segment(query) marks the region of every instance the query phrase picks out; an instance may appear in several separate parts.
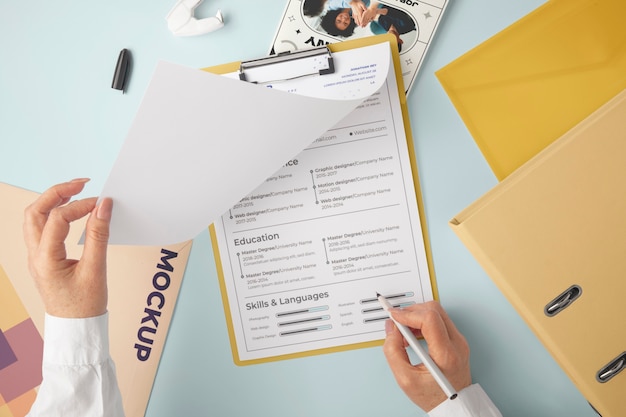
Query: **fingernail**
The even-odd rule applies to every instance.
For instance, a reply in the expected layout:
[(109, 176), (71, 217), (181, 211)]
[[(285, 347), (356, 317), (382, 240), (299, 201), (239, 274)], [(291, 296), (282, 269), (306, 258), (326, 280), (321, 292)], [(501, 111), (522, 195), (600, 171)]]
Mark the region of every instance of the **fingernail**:
[(109, 221), (111, 219), (112, 211), (112, 199), (108, 198), (104, 198), (100, 203), (100, 204), (97, 210), (96, 215), (98, 219), (103, 220)]
[(91, 180), (89, 179), (91, 178), (76, 178), (70, 181), (72, 183), (85, 183)]

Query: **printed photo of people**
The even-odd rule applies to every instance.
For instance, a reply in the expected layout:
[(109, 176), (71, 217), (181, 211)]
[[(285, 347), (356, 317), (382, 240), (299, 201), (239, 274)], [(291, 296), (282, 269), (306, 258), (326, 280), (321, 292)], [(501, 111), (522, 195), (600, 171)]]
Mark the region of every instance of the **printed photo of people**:
[(390, 33), (396, 36), (400, 51), (411, 47), (417, 39), (418, 29), (414, 19), (406, 12), (381, 2), (368, 0), (303, 0), (302, 5), (302, 12), (311, 28), (317, 31), (337, 38), (341, 40), (369, 36), (377, 34)]

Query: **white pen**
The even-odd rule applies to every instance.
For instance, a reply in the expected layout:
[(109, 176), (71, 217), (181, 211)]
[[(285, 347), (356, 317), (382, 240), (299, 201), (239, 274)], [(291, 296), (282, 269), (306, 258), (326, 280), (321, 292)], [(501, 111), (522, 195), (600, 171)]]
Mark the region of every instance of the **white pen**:
[[(424, 365), (432, 375), (440, 387), (450, 400), (455, 399), (458, 395), (456, 391), (429, 355), (420, 344), (411, 330), (407, 327), (399, 323), (389, 314), (389, 316), (395, 324), (409, 345), (416, 353)], [(378, 293), (377, 294), (377, 298), (384, 310), (388, 313), (392, 306), (385, 297)]]

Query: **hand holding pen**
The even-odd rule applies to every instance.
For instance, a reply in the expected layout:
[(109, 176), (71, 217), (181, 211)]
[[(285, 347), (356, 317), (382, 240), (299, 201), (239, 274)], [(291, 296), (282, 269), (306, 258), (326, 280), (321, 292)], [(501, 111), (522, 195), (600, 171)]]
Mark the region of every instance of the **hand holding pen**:
[[(450, 389), (459, 391), (471, 384), (471, 377), (469, 359), (469, 347), (464, 337), (458, 330), (445, 311), (438, 302), (429, 302), (400, 309), (389, 309), (392, 318), (399, 324), (410, 328), (417, 337), (423, 337), (428, 345), (428, 354), (443, 376), (443, 384), (422, 362), (414, 366), (410, 361), (406, 348), (408, 344), (396, 325), (390, 319), (386, 324), (387, 335), (383, 348), (386, 358), (399, 386), (411, 400), (426, 412), (430, 411), (450, 396)], [(452, 386), (446, 390), (446, 382)]]

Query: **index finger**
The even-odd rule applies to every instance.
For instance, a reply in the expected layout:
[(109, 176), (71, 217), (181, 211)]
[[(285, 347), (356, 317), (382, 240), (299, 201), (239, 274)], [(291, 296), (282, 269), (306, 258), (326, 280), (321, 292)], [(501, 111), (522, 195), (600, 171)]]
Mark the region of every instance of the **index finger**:
[(439, 304), (435, 302), (418, 304), (402, 309), (395, 309), (390, 312), (393, 318), (402, 324), (414, 329), (420, 330), (422, 335), (432, 350), (443, 349), (449, 349), (457, 337), (458, 331), (447, 314)]
[(27, 207), (24, 212), (24, 223), (23, 228), (25, 241), (29, 252), (37, 247), (41, 239), (43, 229), (48, 219), (50, 212), (55, 208), (65, 204), (75, 195), (81, 192), (85, 184), (90, 179), (82, 178), (78, 178), (69, 182), (58, 184), (50, 188), (40, 195), (37, 200)]
[(51, 260), (56, 261), (62, 261), (66, 258), (65, 241), (70, 230), (70, 224), (91, 212), (95, 206), (96, 197), (81, 200), (77, 200), (67, 205), (56, 208), (51, 212), (45, 226), (42, 231), (38, 247), (38, 252)]

